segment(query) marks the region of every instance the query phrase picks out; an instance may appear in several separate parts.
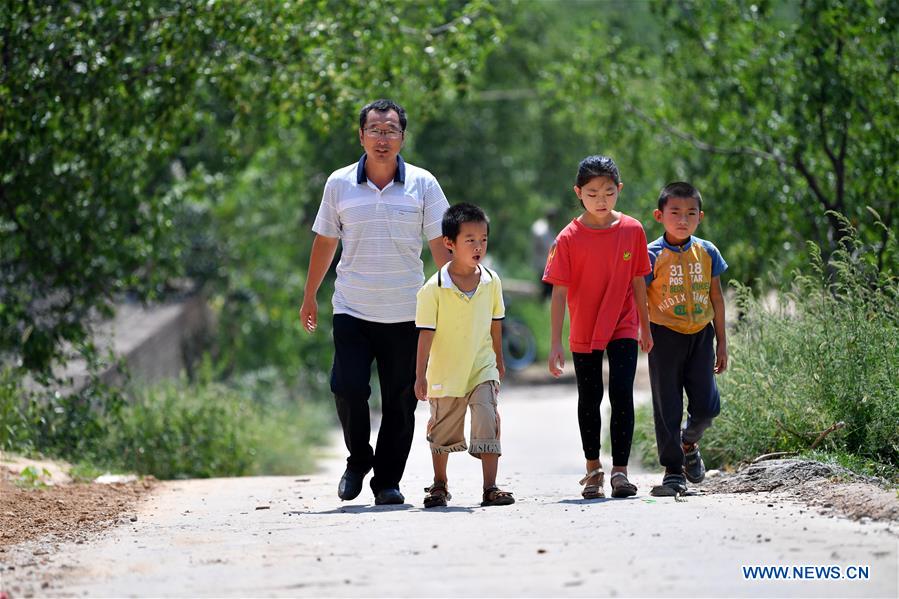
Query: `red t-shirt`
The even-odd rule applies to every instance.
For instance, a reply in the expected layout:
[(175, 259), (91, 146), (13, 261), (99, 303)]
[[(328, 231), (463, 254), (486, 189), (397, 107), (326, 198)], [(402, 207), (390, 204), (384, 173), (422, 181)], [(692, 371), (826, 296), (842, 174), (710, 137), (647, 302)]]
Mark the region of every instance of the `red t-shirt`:
[(549, 253), (543, 278), (544, 282), (568, 287), (568, 306), (570, 314), (570, 348), (572, 352), (584, 353), (605, 349), (609, 341), (624, 338), (638, 338), (639, 322), (633, 291), (632, 281), (635, 277), (648, 275), (651, 271), (645, 234), (641, 223), (632, 217), (622, 214), (617, 224), (607, 229), (592, 229), (575, 219), (561, 231)]

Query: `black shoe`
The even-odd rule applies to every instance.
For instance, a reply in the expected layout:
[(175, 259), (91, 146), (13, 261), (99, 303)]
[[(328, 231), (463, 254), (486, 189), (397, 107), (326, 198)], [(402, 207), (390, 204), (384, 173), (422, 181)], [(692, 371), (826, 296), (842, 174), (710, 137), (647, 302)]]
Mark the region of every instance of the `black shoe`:
[(650, 492), (650, 496), (661, 497), (677, 496), (684, 495), (687, 491), (686, 480), (684, 475), (671, 473), (666, 472), (663, 478), (662, 484), (653, 487)]
[(692, 483), (699, 483), (704, 480), (706, 469), (700, 453), (698, 444), (693, 444), (692, 450), (685, 452), (685, 460), (684, 473), (688, 481)]
[(338, 495), (340, 499), (345, 501), (354, 499), (361, 493), (364, 478), (368, 471), (356, 471), (348, 467), (341, 478), (338, 487)]
[(384, 505), (403, 504), (406, 500), (398, 488), (389, 488), (387, 489), (383, 489), (377, 492), (375, 498), (375, 505)]

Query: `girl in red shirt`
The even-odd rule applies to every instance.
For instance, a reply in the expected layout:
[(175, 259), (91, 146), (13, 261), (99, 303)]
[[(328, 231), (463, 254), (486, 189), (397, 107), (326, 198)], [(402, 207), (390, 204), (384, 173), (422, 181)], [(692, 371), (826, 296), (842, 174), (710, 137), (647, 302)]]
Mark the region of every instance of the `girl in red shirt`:
[(570, 313), (570, 344), (578, 387), (578, 420), (586, 464), (586, 475), (580, 482), (584, 499), (604, 498), (604, 473), (599, 459), (601, 427), (600, 405), (603, 396), (602, 361), (604, 352), (608, 355), (612, 468), (610, 482), (612, 498), (636, 495), (637, 487), (626, 478), (634, 426), (633, 385), (636, 368), (638, 340), (643, 352), (649, 352), (653, 343), (650, 331), (644, 276), (651, 272), (645, 234), (640, 222), (614, 209), (622, 187), (619, 171), (613, 160), (603, 156), (589, 156), (580, 163), (574, 190), (584, 211), (560, 232), (549, 253), (543, 281), (553, 285), (551, 305), (551, 348), (548, 368), (555, 378), (562, 374), (564, 358), (561, 336), (566, 304)]

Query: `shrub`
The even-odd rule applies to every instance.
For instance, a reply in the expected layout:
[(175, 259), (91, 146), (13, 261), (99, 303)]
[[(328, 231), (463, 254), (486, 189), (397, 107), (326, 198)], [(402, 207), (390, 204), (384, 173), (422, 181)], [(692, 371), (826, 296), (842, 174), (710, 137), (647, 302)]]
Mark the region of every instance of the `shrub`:
[(246, 377), (232, 384), (212, 381), (208, 366), (196, 383), (179, 380), (131, 390), (128, 400), (121, 391), (93, 383), (77, 394), (24, 394), (14, 371), (5, 371), (0, 378), (0, 448), (28, 454), (37, 453), (78, 462), (85, 472), (101, 469), (151, 474), (161, 479), (259, 474), (282, 474), (308, 472), (314, 465), (310, 447), (322, 443), (331, 426), (330, 411), (320, 402), (310, 401), (288, 391), (274, 372)]
[[(112, 450), (116, 462), (126, 470), (166, 479), (193, 477), (205, 477), (248, 474), (252, 463), (254, 446), (250, 424), (253, 416), (252, 405), (243, 397), (219, 384), (189, 385), (178, 383), (166, 383), (143, 390), (134, 403), (122, 411), (121, 418), (111, 426), (103, 450)], [(112, 457), (105, 453), (99, 456), (101, 461)]]
[(0, 372), (0, 451), (12, 449), (18, 440), (28, 441), (27, 424), (23, 408), (24, 404), (21, 389), (21, 382), (15, 370), (10, 368), (2, 368)]

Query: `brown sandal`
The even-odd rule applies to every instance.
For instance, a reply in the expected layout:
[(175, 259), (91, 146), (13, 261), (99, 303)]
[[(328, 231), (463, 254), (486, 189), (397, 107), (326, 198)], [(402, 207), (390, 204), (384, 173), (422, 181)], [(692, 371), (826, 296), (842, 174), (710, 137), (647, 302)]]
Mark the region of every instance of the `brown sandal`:
[[(604, 472), (600, 467), (587, 473), (578, 483), (585, 486), (581, 494), (584, 499), (594, 499), (605, 498), (603, 489), (604, 477)], [(594, 476), (598, 477), (597, 483), (593, 484), (586, 484), (588, 480)]]
[(501, 490), (496, 485), (483, 490), (483, 499), (480, 506), (499, 506), (510, 505), (515, 502), (511, 492)]
[(610, 485), (612, 489), (612, 493), (611, 494), (613, 498), (622, 498), (636, 495), (637, 491), (637, 487), (627, 479), (627, 475), (623, 472), (614, 472), (610, 478)]
[(447, 486), (445, 481), (435, 481), (431, 486), (424, 489), (427, 494), (424, 499), (424, 508), (445, 507), (447, 503), (452, 497), (448, 491)]

